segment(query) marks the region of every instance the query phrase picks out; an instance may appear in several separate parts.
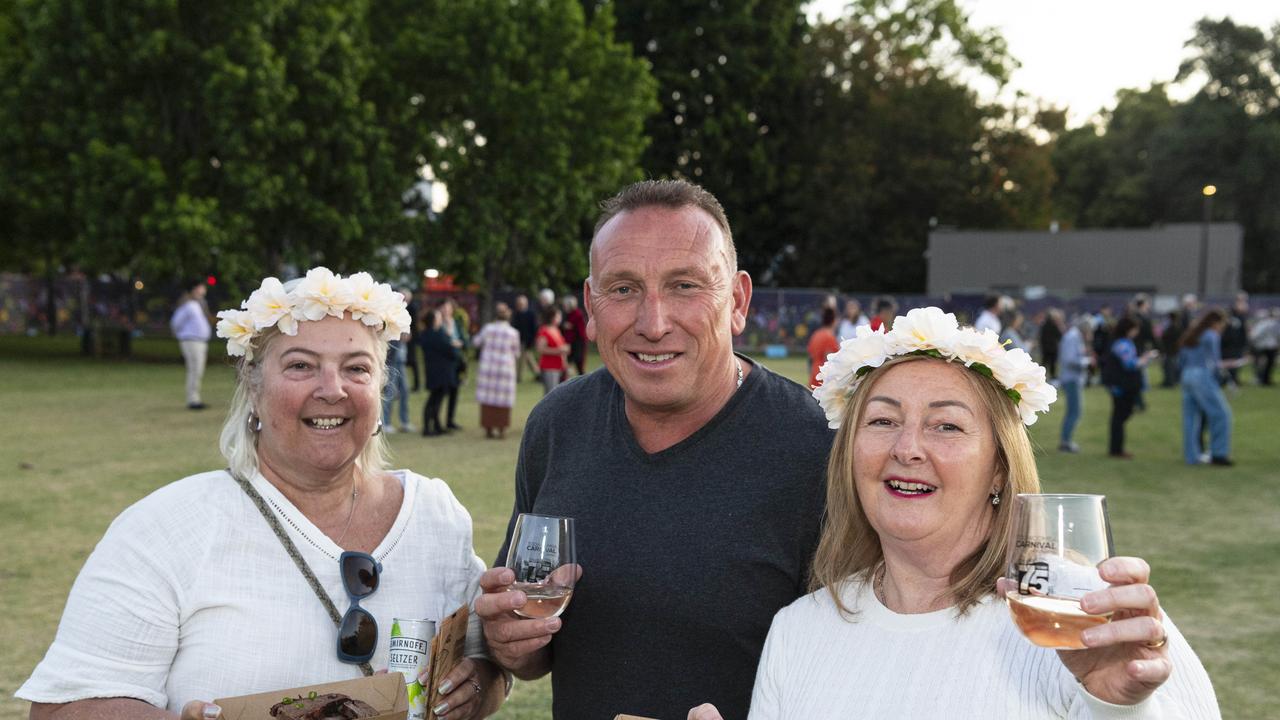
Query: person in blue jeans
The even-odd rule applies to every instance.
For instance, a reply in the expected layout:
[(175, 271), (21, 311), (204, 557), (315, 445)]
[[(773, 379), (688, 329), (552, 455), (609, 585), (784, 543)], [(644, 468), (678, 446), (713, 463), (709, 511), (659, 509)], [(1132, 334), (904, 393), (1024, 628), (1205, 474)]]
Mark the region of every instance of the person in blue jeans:
[(392, 408), (395, 401), (399, 400), (399, 427), (401, 432), (413, 432), (416, 428), (409, 422), (409, 393), (406, 375), (406, 364), (408, 357), (408, 344), (404, 339), (389, 341), (387, 359), (388, 380), (383, 392), (382, 413), (384, 432), (393, 433), (397, 430), (392, 424)]
[(1059, 450), (1063, 452), (1078, 453), (1081, 447), (1073, 441), (1073, 433), (1081, 417), (1083, 408), (1083, 388), (1086, 383), (1088, 369), (1094, 362), (1090, 349), (1092, 330), (1092, 319), (1087, 315), (1083, 315), (1076, 322), (1061, 338), (1058, 350), (1058, 363), (1060, 363), (1060, 372), (1057, 379), (1066, 401), (1066, 411), (1062, 423)]
[(1221, 333), (1227, 322), (1226, 314), (1222, 310), (1215, 308), (1209, 310), (1191, 326), (1181, 339), (1180, 346), (1184, 458), (1187, 464), (1199, 464), (1202, 451), (1200, 436), (1203, 418), (1207, 418), (1210, 438), (1210, 463), (1219, 466), (1231, 466), (1230, 451), (1232, 413), (1218, 382), (1219, 371), (1223, 366), (1221, 354)]

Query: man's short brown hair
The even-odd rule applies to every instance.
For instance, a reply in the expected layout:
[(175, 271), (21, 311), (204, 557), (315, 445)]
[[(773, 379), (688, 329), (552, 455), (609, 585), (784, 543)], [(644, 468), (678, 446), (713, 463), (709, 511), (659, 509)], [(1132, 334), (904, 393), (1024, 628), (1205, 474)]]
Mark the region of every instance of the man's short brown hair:
[(648, 207), (661, 207), (675, 210), (687, 207), (695, 207), (702, 210), (712, 217), (723, 233), (732, 272), (737, 270), (737, 255), (729, 222), (722, 206), (715, 196), (700, 186), (684, 180), (646, 180), (626, 186), (617, 194), (601, 203), (601, 213), (595, 225), (593, 236), (597, 234), (606, 223), (619, 214)]
[(601, 203), (601, 213), (595, 225), (594, 234), (598, 232), (609, 220), (620, 213), (655, 206), (677, 209), (688, 206), (698, 207), (711, 215), (727, 238), (731, 238), (732, 234), (724, 209), (714, 195), (698, 185), (682, 180), (645, 180), (625, 187), (617, 194)]

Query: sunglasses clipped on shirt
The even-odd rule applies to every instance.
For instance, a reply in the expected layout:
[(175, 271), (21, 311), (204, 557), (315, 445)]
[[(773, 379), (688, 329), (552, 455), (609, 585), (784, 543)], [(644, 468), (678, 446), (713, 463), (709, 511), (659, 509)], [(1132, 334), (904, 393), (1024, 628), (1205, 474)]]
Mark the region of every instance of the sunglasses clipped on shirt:
[(378, 638), (378, 626), (374, 616), (359, 605), (360, 601), (373, 595), (378, 589), (382, 567), (371, 555), (361, 552), (345, 551), (339, 556), (340, 569), (344, 587), (350, 602), (350, 606), (339, 625), (337, 637), (337, 657), (344, 663), (365, 663), (371, 659), (376, 649)]

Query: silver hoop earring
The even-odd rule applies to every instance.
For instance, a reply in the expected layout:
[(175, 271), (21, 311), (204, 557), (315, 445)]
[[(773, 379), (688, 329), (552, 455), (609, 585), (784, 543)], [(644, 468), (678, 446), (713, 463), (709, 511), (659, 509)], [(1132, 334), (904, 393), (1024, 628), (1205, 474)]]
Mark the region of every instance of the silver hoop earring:
[(250, 413), (247, 419), (248, 430), (253, 433), (259, 433), (262, 429), (262, 423), (260, 417), (254, 413)]
[(998, 506), (1000, 503), (1000, 492), (997, 490), (990, 495), (990, 501), (992, 506)]
[(379, 420), (376, 428), (372, 436), (376, 437), (382, 433), (383, 429), (383, 421)]

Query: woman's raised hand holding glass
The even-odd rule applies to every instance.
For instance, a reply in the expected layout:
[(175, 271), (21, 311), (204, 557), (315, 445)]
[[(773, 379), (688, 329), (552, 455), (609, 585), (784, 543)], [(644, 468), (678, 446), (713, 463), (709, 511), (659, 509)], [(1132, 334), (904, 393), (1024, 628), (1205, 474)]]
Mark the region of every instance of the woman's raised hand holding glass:
[(1097, 565), (1114, 554), (1104, 495), (1085, 495), (1020, 494), (1014, 501), (1006, 574), (1017, 586), (1004, 591), (1016, 625), (1031, 642), (1042, 647), (1061, 649), (1080, 649), (1086, 647), (1080, 635), (1087, 628), (1108, 622), (1109, 615), (1091, 615), (1081, 608), (1080, 601), (1086, 593), (1108, 587), (1097, 570)]

